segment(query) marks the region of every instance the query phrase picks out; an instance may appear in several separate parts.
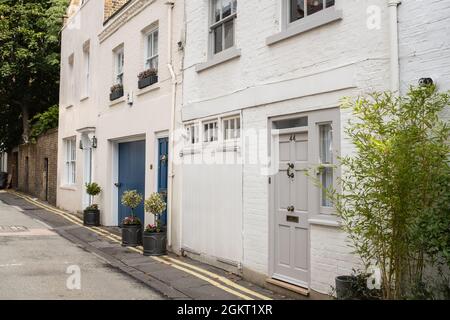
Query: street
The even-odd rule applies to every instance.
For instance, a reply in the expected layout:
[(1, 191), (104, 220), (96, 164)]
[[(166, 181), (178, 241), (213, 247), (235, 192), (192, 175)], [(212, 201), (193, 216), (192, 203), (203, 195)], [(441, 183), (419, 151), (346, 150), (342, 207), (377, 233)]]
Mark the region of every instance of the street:
[(0, 200), (0, 299), (29, 299), (33, 300), (40, 299), (111, 299), (115, 300), (130, 299), (160, 300), (162, 296), (128, 276), (116, 270), (108, 264), (100, 257), (86, 251), (50, 230), (49, 226), (37, 219), (30, 218), (21, 212), (19, 208), (7, 205)]

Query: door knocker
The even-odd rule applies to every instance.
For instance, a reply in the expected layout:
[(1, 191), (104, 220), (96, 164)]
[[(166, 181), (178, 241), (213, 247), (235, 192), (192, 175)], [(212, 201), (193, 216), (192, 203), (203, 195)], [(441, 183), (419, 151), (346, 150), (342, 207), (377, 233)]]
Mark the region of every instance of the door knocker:
[(287, 176), (292, 179), (296, 176), (295, 175), (294, 172), (290, 171), (293, 170), (295, 166), (293, 165), (295, 164), (289, 163), (288, 164)]
[(161, 163), (163, 163), (167, 162), (167, 155), (162, 155), (160, 158)]

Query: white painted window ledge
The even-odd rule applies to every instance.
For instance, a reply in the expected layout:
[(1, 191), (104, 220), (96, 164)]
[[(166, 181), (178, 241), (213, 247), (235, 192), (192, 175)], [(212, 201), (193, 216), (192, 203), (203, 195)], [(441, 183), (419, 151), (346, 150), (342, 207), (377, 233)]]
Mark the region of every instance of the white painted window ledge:
[(197, 72), (201, 72), (210, 68), (228, 61), (232, 60), (241, 56), (241, 50), (233, 47), (226, 50), (217, 54), (212, 58), (211, 59), (204, 63), (199, 64), (195, 67)]
[(322, 11), (306, 17), (298, 21), (289, 24), (286, 29), (276, 34), (271, 36), (266, 39), (266, 44), (269, 46), (277, 43), (284, 40), (303, 33), (319, 27), (330, 23), (336, 21), (343, 19), (343, 15), (342, 10), (337, 10), (333, 7), (334, 8), (329, 8)]
[(160, 85), (157, 83), (155, 84), (154, 84), (142, 89), (139, 89), (139, 90), (136, 95), (139, 96), (146, 94), (146, 93), (154, 91), (160, 89)]
[(319, 218), (312, 218), (308, 220), (309, 223), (313, 225), (318, 225), (322, 226), (335, 227), (337, 228), (341, 226), (340, 222), (336, 219), (323, 218), (317, 217)]
[(124, 93), (124, 96), (113, 101), (110, 101), (109, 105), (110, 107), (113, 106), (117, 105), (126, 101), (126, 98)]

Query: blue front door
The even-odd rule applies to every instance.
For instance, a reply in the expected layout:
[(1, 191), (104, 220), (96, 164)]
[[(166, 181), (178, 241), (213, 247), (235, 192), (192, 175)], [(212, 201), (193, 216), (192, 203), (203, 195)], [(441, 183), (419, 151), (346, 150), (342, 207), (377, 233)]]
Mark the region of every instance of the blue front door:
[[(158, 157), (159, 161), (158, 168), (158, 192), (163, 195), (165, 203), (167, 200), (168, 176), (168, 138), (162, 138), (158, 140)], [(162, 222), (164, 226), (167, 225), (167, 209), (161, 216)]]
[[(119, 225), (121, 225), (123, 219), (131, 214), (131, 210), (121, 204), (121, 198), (124, 192), (128, 190), (136, 190), (145, 197), (145, 140), (143, 141), (139, 141), (119, 144), (119, 160), (118, 203)], [(144, 208), (143, 203), (135, 210), (135, 214), (144, 224)]]

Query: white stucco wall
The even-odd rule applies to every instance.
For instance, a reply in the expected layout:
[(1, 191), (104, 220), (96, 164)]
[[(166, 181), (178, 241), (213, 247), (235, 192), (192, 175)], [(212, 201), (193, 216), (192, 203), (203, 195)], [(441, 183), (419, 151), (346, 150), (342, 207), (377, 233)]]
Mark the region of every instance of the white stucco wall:
[[(342, 9), (344, 19), (306, 32), (272, 45), (266, 45), (267, 38), (281, 31), (280, 12), (281, 0), (239, 1), (236, 28), (236, 47), (241, 50), (241, 56), (200, 72), (196, 72), (196, 66), (207, 61), (208, 45), (208, 0), (186, 2), (186, 40), (184, 80), (183, 120), (189, 121), (233, 111), (242, 111), (242, 129), (267, 129), (269, 117), (340, 106), (339, 102), (342, 97), (389, 89), (389, 31), (387, 2), (383, 0), (365, 1), (349, 0), (336, 2), (336, 9)], [(260, 174), (261, 165), (243, 165), (243, 267), (264, 275), (269, 275), (269, 188), (266, 177)], [(345, 241), (345, 235), (335, 228), (313, 225), (311, 229), (311, 263), (311, 288), (322, 293), (328, 293), (336, 275), (349, 272), (356, 263), (350, 254), (351, 250)], [(367, 26), (367, 9), (369, 5), (377, 5), (380, 9), (380, 28), (370, 30)], [(345, 155), (353, 150), (344, 137), (341, 142), (341, 153)], [(341, 124), (348, 122), (349, 113), (341, 112)], [(266, 146), (259, 145), (259, 154), (267, 154)], [(204, 197), (214, 197), (216, 191), (212, 190)], [(246, 157), (251, 150), (251, 145), (246, 147)]]
[[(116, 183), (117, 171), (117, 160), (114, 155), (117, 142), (146, 139), (146, 197), (156, 190), (157, 164), (156, 160), (157, 140), (158, 135), (169, 132), (172, 97), (172, 83), (168, 67), (168, 7), (165, 0), (146, 1), (135, 0), (103, 26), (103, 1), (90, 1), (71, 19), (75, 21), (81, 20), (80, 28), (76, 29), (64, 28), (62, 36), (62, 68), (60, 133), (61, 138), (73, 136), (78, 129), (85, 127), (95, 127), (95, 134), (98, 140), (98, 147), (94, 151), (93, 180), (99, 183), (103, 190), (102, 194), (97, 198), (102, 214), (101, 223), (105, 225), (118, 225), (117, 208), (118, 204)], [(75, 101), (74, 106), (66, 110), (65, 106), (69, 93), (66, 88), (69, 78), (67, 57), (75, 51), (75, 82), (81, 79), (83, 68), (77, 64), (77, 57), (82, 55), (82, 45), (88, 38), (91, 42), (92, 84), (91, 88), (92, 96), (82, 102)], [(138, 74), (145, 70), (144, 61), (144, 35), (143, 30), (156, 23), (159, 28), (159, 60), (158, 83), (142, 90), (138, 89)], [(58, 205), (69, 210), (82, 210), (82, 150), (77, 150), (77, 184), (69, 189), (59, 188), (58, 195)], [(180, 67), (182, 51), (178, 50), (177, 43), (180, 39), (184, 12), (183, 1), (176, 1), (173, 11), (172, 36), (174, 70), (179, 81), (181, 81)], [(114, 84), (114, 48), (124, 45), (125, 56), (124, 71), (124, 97), (113, 102), (109, 100), (110, 87)], [(59, 176), (62, 177), (64, 157), (60, 140), (60, 169)], [(181, 82), (177, 86), (177, 104), (181, 104)], [(127, 104), (126, 95), (132, 92), (134, 102), (132, 106)], [(74, 91), (79, 91), (75, 85)]]

